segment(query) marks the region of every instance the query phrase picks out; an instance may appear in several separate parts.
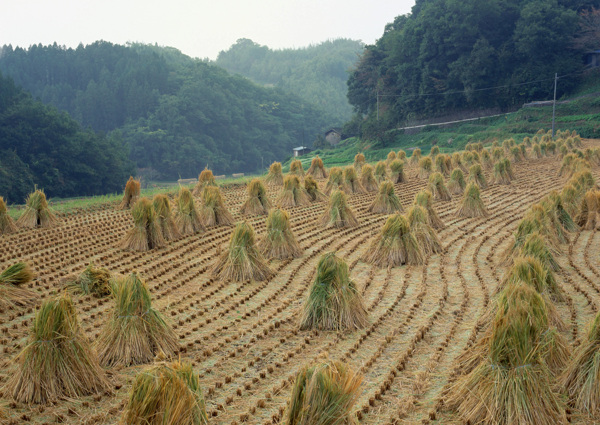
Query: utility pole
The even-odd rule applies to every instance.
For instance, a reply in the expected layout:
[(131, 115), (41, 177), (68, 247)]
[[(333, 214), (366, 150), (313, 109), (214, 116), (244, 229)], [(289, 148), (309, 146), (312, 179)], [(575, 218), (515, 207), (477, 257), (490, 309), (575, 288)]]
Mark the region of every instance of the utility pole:
[(377, 90), (377, 121), (379, 121), (379, 95)]
[(552, 123), (552, 138), (554, 138), (555, 134), (555, 115), (556, 101), (557, 81), (557, 73), (555, 73), (554, 90), (553, 106)]

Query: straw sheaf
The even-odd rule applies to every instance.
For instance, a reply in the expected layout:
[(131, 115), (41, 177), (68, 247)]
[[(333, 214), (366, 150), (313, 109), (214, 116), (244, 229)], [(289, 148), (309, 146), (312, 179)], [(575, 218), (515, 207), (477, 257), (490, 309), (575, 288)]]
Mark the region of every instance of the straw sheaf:
[(397, 159), (397, 155), (394, 151), (390, 151), (387, 156), (386, 161), (386, 162), (388, 165), (393, 161)]
[(60, 282), (66, 287), (66, 289), (74, 293), (81, 293), (87, 295), (93, 295), (94, 297), (101, 298), (110, 295), (111, 291), (111, 274), (107, 269), (100, 267), (95, 267), (93, 263), (90, 263), (80, 275), (68, 276)]
[(271, 207), (271, 203), (269, 199), (265, 188), (261, 180), (257, 179), (253, 179), (247, 186), (247, 199), (241, 207), (239, 212), (243, 215), (266, 215)]
[(312, 176), (307, 175), (304, 181), (304, 187), (310, 198), (311, 202), (320, 202), (324, 201), (328, 199), (327, 195), (326, 195), (319, 190), (318, 183), (314, 180)]
[(374, 213), (381, 214), (392, 214), (398, 212), (402, 212), (403, 208), (400, 200), (395, 193), (393, 184), (389, 181), (385, 181), (380, 184), (378, 192), (373, 201), (369, 206), (367, 210)]
[(265, 183), (272, 185), (283, 185), (283, 179), (282, 166), (280, 162), (275, 162), (270, 165), (268, 174), (265, 178)]
[(354, 214), (348, 205), (346, 195), (341, 190), (336, 190), (330, 195), (328, 206), (320, 219), (320, 223), (324, 227), (344, 228), (349, 227), (355, 227), (359, 224)]
[(289, 175), (294, 175), (298, 177), (304, 177), (305, 174), (302, 163), (300, 160), (293, 160), (290, 164), (290, 168)]
[(206, 230), (195, 204), (194, 199), (189, 189), (184, 187), (180, 187), (178, 195), (175, 201), (175, 223), (181, 235), (185, 235), (196, 234), (194, 233), (202, 232)]
[(131, 175), (128, 181), (127, 181), (125, 186), (123, 198), (119, 206), (119, 209), (128, 209), (132, 207), (136, 203), (140, 196), (141, 192), (141, 185), (140, 181), (135, 179)]
[(429, 220), (427, 212), (422, 206), (415, 205), (410, 207), (406, 215), (411, 232), (414, 236), (423, 254), (427, 256), (437, 253), (442, 252), (443, 249), (440, 241), (434, 229), (429, 224)]
[(152, 202), (146, 198), (141, 198), (136, 203), (131, 210), (134, 223), (134, 227), (128, 231), (125, 237), (121, 242), (121, 248), (123, 249), (142, 252), (157, 248), (163, 247), (166, 243), (163, 237)]
[(15, 233), (18, 229), (13, 219), (8, 213), (8, 209), (5, 202), (3, 197), (0, 195), (0, 235), (5, 235)]
[[(429, 191), (434, 195), (434, 199), (437, 199), (443, 201), (449, 201), (453, 198), (450, 193), (445, 184), (443, 175), (439, 172), (435, 172), (429, 176), (428, 187)], [(438, 158), (442, 157), (440, 155)]]
[(460, 168), (456, 168), (452, 171), (447, 187), (451, 194), (458, 195), (463, 195), (466, 184), (463, 172)]
[(427, 212), (430, 226), (435, 229), (438, 230), (445, 228), (444, 224), (437, 214), (433, 207), (433, 196), (430, 191), (426, 190), (422, 190), (415, 195), (414, 205), (418, 205), (424, 208)]
[(197, 183), (194, 188), (193, 193), (196, 196), (202, 196), (205, 188), (211, 186), (217, 187), (217, 184), (213, 173), (210, 169), (206, 168), (199, 174)]
[(378, 235), (374, 238), (366, 252), (361, 259), (368, 263), (383, 268), (400, 266), (405, 264), (414, 265), (418, 265), (423, 263), (424, 259), (423, 253), (414, 235), (410, 230), (409, 222), (401, 214), (396, 214), (389, 217)]
[(374, 175), (373, 168), (370, 164), (365, 164), (361, 170), (360, 183), (364, 189), (368, 192), (372, 192), (378, 190), (378, 183)]
[(311, 165), (306, 173), (307, 176), (311, 176), (317, 179), (323, 179), (327, 178), (328, 174), (324, 166), (322, 159), (317, 155), (311, 161)]
[(381, 161), (380, 161), (376, 164), (374, 172), (375, 178), (379, 184), (380, 183), (387, 179), (387, 167), (385, 162)]
[(404, 171), (404, 162), (398, 159), (396, 159), (390, 163), (390, 177), (391, 181), (395, 184), (405, 182), (407, 179), (406, 175)]
[(199, 211), (202, 222), (207, 228), (217, 226), (228, 226), (234, 224), (234, 218), (225, 206), (219, 187), (208, 186), (204, 189), (202, 198), (203, 200)]
[(422, 156), (422, 153), (420, 148), (415, 148), (410, 158), (410, 164), (413, 165), (418, 165), (419, 162)]
[(329, 176), (324, 192), (326, 195), (330, 195), (332, 191), (337, 190), (343, 190), (343, 172), (341, 168), (337, 167), (332, 167), (329, 172)]
[(433, 165), (432, 161), (430, 157), (424, 157), (420, 159), (418, 164), (419, 168), (417, 175), (418, 178), (424, 179), (428, 178), (430, 174), (431, 174), (433, 169)]
[(10, 266), (0, 274), (0, 308), (15, 307), (25, 307), (35, 305), (39, 300), (39, 295), (35, 292), (23, 286), (28, 283), (34, 278), (34, 274), (29, 265), (23, 261)]
[(583, 200), (581, 201), (579, 211), (576, 218), (577, 225), (586, 230), (593, 230), (596, 228), (597, 224), (598, 213), (600, 213), (600, 191), (590, 190), (585, 193)]
[(345, 192), (349, 194), (360, 193), (364, 193), (365, 191), (360, 182), (357, 175), (356, 170), (354, 167), (349, 166), (344, 169), (343, 174), (343, 188)]
[(282, 208), (288, 208), (307, 205), (311, 203), (311, 199), (309, 195), (303, 187), (301, 187), (299, 178), (295, 175), (289, 175), (285, 177), (283, 188), (276, 200), (276, 205)]
[(462, 202), (456, 213), (457, 217), (465, 217), (470, 218), (483, 217), (487, 217), (489, 214), (481, 198), (479, 186), (471, 181), (468, 185), (464, 193)]
[(156, 194), (153, 199), (153, 206), (156, 213), (156, 219), (161, 231), (163, 238), (167, 241), (177, 240), (181, 235), (178, 229), (171, 211), (171, 207), (169, 199), (165, 194)]
[(18, 220), (16, 224), (18, 227), (33, 228), (50, 228), (55, 226), (59, 223), (58, 219), (50, 208), (43, 190), (37, 189), (34, 193), (29, 194), (24, 212)]
[(468, 181), (476, 183), (481, 189), (487, 189), (487, 182), (481, 166), (480, 164), (475, 164), (470, 167)]
[(299, 258), (302, 254), (302, 250), (298, 244), (290, 226), (289, 215), (286, 211), (279, 209), (272, 209), (266, 221), (266, 232), (263, 238), (258, 245), (259, 249), (266, 258), (274, 258), (279, 260), (295, 258)]
[(355, 154), (354, 163), (355, 172), (360, 173), (362, 168), (366, 163), (366, 160), (364, 154), (360, 153), (359, 152), (356, 156)]

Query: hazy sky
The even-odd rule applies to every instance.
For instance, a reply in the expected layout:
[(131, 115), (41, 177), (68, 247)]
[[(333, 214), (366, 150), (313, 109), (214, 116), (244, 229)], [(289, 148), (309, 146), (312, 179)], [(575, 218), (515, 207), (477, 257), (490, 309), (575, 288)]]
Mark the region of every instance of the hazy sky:
[(359, 39), (370, 45), (382, 35), (385, 25), (399, 15), (409, 13), (415, 0), (183, 0), (0, 0), (0, 45), (7, 44), (24, 47), (39, 43), (64, 45), (75, 48), (80, 42), (87, 44), (100, 39), (120, 44), (130, 41), (148, 43), (174, 47), (191, 56), (215, 59), (220, 50), (227, 50), (238, 38), (247, 38), (272, 48), (300, 47), (334, 38)]

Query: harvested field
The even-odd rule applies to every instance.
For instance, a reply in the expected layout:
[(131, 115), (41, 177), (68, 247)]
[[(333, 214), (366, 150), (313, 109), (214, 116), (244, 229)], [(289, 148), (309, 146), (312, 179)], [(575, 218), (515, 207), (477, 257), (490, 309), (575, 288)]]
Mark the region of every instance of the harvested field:
[[(210, 272), (217, 255), (227, 249), (233, 226), (219, 226), (169, 242), (166, 246), (145, 252), (122, 251), (118, 245), (133, 224), (130, 211), (117, 209), (118, 203), (105, 204), (89, 210), (60, 215), (60, 223), (51, 228), (23, 229), (0, 237), (0, 271), (17, 262), (29, 262), (37, 277), (25, 287), (37, 291), (43, 300), (62, 290), (61, 279), (68, 275), (81, 273), (90, 263), (126, 277), (135, 270), (143, 276), (152, 296), (152, 306), (168, 318), (179, 339), (181, 360), (191, 362), (203, 388), (209, 424), (251, 424), (282, 423), (296, 374), (306, 365), (327, 357), (344, 362), (365, 377), (355, 407), (360, 424), (462, 424), (460, 417), (442, 408), (443, 392), (455, 366), (453, 361), (477, 340), (483, 330), (479, 322), (489, 306), (504, 273), (503, 254), (512, 241), (512, 235), (527, 208), (555, 189), (561, 190), (568, 178), (558, 176), (561, 162), (557, 156), (522, 160), (512, 165), (516, 178), (508, 185), (491, 184), (480, 193), (490, 216), (478, 218), (459, 218), (454, 214), (462, 200), (458, 195), (450, 201), (434, 201), (434, 207), (446, 227), (438, 233), (444, 252), (427, 257), (423, 265), (381, 269), (360, 260), (388, 217), (367, 211), (377, 193), (348, 194), (348, 203), (360, 223), (357, 227), (323, 229), (318, 220), (328, 205), (325, 201), (288, 209), (291, 227), (304, 254), (299, 259), (267, 261), (276, 275), (262, 282), (216, 280)], [(350, 332), (299, 331), (299, 316), (322, 254), (334, 250), (349, 266), (350, 274), (363, 298), (369, 322), (366, 328)], [(565, 334), (570, 344), (577, 345), (600, 307), (600, 231), (584, 230), (575, 233), (556, 257), (560, 269), (555, 275), (567, 301), (555, 305), (569, 329)], [(119, 420), (136, 374), (149, 365), (108, 368), (113, 392), (43, 405), (28, 405), (7, 400), (8, 423), (116, 424)], [(17, 370), (13, 358), (25, 347), (36, 310), (32, 307), (0, 309), (0, 386)], [(82, 295), (71, 295), (84, 333), (93, 343), (112, 313), (113, 299)], [(238, 213), (247, 196), (245, 186), (220, 188), (226, 206), (237, 222), (246, 219), (261, 240), (265, 232), (265, 216), (243, 217)], [(427, 179), (416, 178), (417, 165), (411, 165), (405, 182), (393, 185), (402, 205), (410, 206), (417, 192), (427, 187)], [(266, 185), (268, 197), (273, 203), (282, 188)], [(589, 423), (589, 419), (571, 411), (571, 423)], [(584, 147), (600, 148), (600, 141), (584, 141)], [(593, 177), (600, 179), (600, 168), (593, 166)], [(484, 171), (486, 179), (491, 182), (493, 170)]]

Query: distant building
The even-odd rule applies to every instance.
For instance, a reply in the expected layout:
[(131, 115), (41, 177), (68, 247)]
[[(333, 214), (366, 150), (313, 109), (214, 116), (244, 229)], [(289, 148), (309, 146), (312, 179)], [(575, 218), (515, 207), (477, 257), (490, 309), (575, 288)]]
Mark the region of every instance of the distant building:
[(341, 140), (342, 134), (341, 135), (341, 130), (337, 129), (329, 129), (325, 134), (325, 138), (328, 143), (332, 146), (336, 146)]
[(591, 67), (599, 67), (600, 65), (600, 50), (593, 50), (595, 51), (590, 51), (586, 52), (585, 57), (585, 65)]
[(301, 146), (302, 147), (297, 147), (293, 149), (293, 156), (296, 157), (301, 156), (308, 153), (312, 151), (313, 150), (307, 147)]

